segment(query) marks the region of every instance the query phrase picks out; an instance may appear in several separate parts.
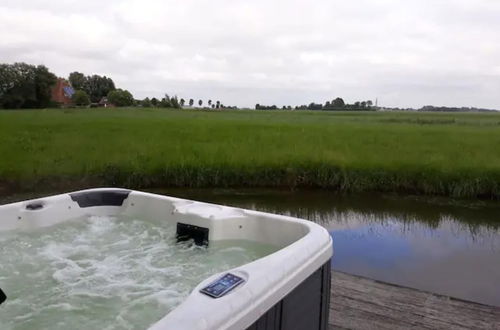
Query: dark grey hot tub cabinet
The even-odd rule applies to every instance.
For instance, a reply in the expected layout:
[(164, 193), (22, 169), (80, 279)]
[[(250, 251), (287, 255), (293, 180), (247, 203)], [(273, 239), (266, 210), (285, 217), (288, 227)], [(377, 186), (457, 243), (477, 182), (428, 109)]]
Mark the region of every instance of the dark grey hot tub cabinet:
[(329, 261), (310, 276), (268, 311), (246, 330), (326, 330), (328, 326), (330, 296), (331, 278), (331, 265)]

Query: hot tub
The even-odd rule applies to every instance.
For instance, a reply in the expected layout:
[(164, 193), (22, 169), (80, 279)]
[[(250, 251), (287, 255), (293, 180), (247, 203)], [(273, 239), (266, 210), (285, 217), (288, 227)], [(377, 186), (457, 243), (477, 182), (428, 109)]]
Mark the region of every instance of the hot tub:
[[(289, 217), (169, 197), (124, 189), (102, 188), (81, 191), (0, 206), (0, 232), (21, 231), (47, 231), (62, 225), (90, 217), (122, 216), (128, 219), (140, 218), (149, 221), (167, 223), (175, 229), (176, 241), (209, 248), (225, 241), (248, 241), (263, 245), (272, 245), (276, 247), (272, 253), (247, 263), (212, 274), (196, 285), (185, 299), (176, 307), (150, 326), (150, 330), (179, 329), (308, 329), (326, 329), (328, 324), (330, 288), (330, 261), (333, 251), (330, 235), (325, 229), (311, 222)], [(11, 297), (0, 276), (0, 284), (8, 298), (0, 308), (0, 312), (9, 302)]]

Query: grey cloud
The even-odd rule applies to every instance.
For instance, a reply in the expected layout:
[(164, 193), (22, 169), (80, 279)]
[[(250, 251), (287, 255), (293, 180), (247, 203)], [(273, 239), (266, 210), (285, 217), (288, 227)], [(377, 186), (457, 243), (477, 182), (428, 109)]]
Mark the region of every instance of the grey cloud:
[(343, 1), (318, 0), (313, 2), (303, 0), (253, 1), (234, 0), (168, 1), (155, 0), (67, 1), (49, 2), (38, 0), (17, 1), (5, 0), (0, 3), (0, 62), (26, 61), (45, 64), (62, 77), (75, 70), (112, 76), (119, 86), (131, 90), (136, 97), (159, 96), (166, 92), (188, 98), (218, 98), (228, 104), (252, 107), (255, 103), (284, 104), (303, 104), (327, 100), (340, 95), (350, 101), (379, 98), (387, 106), (421, 106), (425, 104), (500, 107), (500, 95), (496, 92), (500, 86), (500, 38), (497, 32), (500, 27), (500, 2), (485, 0), (445, 0), (425, 1), (369, 0)]

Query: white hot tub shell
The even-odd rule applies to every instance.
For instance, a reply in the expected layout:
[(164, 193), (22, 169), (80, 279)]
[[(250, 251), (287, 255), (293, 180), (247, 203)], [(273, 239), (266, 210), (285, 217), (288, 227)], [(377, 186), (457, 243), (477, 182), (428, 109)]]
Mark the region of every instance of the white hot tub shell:
[[(152, 219), (170, 222), (177, 227), (178, 240), (193, 239), (197, 244), (206, 245), (219, 240), (247, 240), (281, 247), (278, 251), (247, 264), (211, 276), (197, 285), (183, 303), (150, 327), (150, 330), (182, 329), (197, 330), (242, 329), (291, 330), (327, 329), (328, 325), (331, 269), (330, 261), (333, 253), (331, 237), (325, 229), (312, 222), (284, 216), (169, 197), (124, 189), (100, 188), (59, 195), (0, 206), (0, 230), (30, 229), (50, 226), (84, 216), (97, 215), (139, 217), (146, 220)], [(225, 295), (215, 299), (199, 292), (227, 271), (242, 278), (244, 282)]]

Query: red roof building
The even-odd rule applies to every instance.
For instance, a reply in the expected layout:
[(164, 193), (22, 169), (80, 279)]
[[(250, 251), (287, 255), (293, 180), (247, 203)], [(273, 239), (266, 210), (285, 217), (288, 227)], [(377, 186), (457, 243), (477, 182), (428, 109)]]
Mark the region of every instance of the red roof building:
[(58, 78), (58, 79), (51, 92), (51, 100), (54, 102), (64, 106), (64, 105), (68, 105), (72, 103), (72, 97), (75, 92), (74, 91), (69, 82), (63, 78)]

